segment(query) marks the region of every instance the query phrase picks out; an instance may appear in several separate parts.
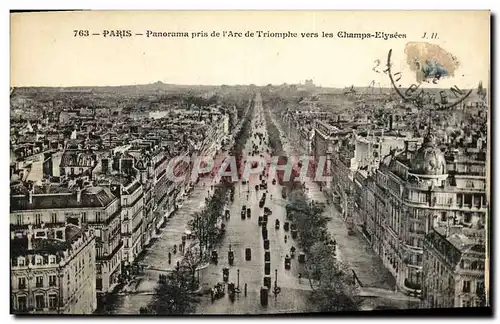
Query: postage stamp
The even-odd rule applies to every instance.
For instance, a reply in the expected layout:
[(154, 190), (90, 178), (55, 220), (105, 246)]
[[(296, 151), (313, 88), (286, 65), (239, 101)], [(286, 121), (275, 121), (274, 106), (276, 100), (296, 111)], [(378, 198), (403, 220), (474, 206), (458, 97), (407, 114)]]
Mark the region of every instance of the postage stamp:
[[(408, 76), (399, 71), (395, 71), (393, 67), (394, 63), (393, 50), (389, 50), (387, 58), (387, 67), (385, 71), (388, 75), (392, 85), (398, 95), (406, 102), (414, 103), (418, 108), (422, 108), (426, 105), (431, 105), (434, 110), (444, 110), (449, 109), (461, 103), (472, 93), (472, 89), (464, 90), (455, 85), (447, 89), (442, 89), (425, 87), (426, 84), (438, 85), (440, 80), (447, 78), (453, 80), (460, 66), (459, 60), (453, 55), (437, 45), (424, 42), (411, 42), (406, 44), (404, 52), (405, 54), (405, 61), (413, 75)], [(414, 80), (408, 88), (404, 89), (401, 84), (407, 83), (410, 78)]]

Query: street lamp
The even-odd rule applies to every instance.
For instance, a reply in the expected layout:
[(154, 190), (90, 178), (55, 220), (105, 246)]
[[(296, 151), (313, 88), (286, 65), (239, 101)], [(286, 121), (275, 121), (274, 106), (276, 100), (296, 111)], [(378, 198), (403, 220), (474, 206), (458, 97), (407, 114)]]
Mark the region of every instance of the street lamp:
[(281, 288), (278, 285), (278, 271), (279, 270), (275, 269), (275, 279), (273, 292), (275, 296), (276, 299), (277, 297), (277, 295), (281, 292)]

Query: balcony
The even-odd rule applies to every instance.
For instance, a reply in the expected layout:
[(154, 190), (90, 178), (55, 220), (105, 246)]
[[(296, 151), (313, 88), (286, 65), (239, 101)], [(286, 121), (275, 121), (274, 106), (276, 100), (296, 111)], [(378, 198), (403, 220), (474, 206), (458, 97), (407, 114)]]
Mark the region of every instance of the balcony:
[(421, 290), (421, 284), (419, 283), (414, 283), (409, 280), (410, 279), (405, 279), (404, 284), (405, 288), (409, 289), (410, 290)]
[(115, 247), (111, 253), (108, 253), (103, 255), (99, 257), (96, 257), (96, 261), (108, 261), (113, 258), (113, 257), (123, 246), (123, 242), (121, 239), (120, 241), (116, 247)]

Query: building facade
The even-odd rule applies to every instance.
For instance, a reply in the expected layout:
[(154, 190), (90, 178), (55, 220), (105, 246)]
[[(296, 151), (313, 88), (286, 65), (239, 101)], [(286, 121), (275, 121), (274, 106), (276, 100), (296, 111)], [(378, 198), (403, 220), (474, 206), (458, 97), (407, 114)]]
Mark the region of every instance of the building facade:
[(26, 228), (30, 225), (35, 227), (46, 226), (59, 226), (66, 223), (75, 224), (83, 224), (94, 230), (96, 253), (96, 289), (98, 293), (107, 293), (117, 284), (121, 273), (121, 265), (123, 245), (121, 237), (120, 201), (113, 195), (109, 189), (100, 187), (88, 187), (83, 189), (77, 188), (72, 192), (56, 193), (35, 193), (33, 187), (25, 194), (11, 195), (11, 228)]
[(11, 305), (13, 313), (20, 314), (24, 313), (49, 314), (92, 314), (97, 308), (96, 290), (95, 251), (95, 238), (93, 232), (72, 224), (68, 224), (60, 227), (30, 226), (11, 230)]

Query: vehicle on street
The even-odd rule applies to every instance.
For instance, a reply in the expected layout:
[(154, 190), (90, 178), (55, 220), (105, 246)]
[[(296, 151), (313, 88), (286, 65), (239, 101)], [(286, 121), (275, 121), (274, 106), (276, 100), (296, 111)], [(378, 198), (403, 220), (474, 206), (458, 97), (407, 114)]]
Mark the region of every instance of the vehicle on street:
[(234, 262), (234, 251), (230, 248), (228, 252), (228, 257), (229, 265), (231, 265), (232, 266)]
[(218, 252), (215, 250), (213, 250), (211, 254), (211, 259), (213, 263), (217, 264), (218, 262)]
[(280, 227), (280, 222), (277, 218), (275, 222), (275, 229), (279, 229)]
[(217, 283), (211, 290), (211, 297), (212, 303), (215, 299), (219, 299), (225, 296), (225, 284), (223, 283)]
[(289, 231), (289, 224), (290, 226), (289, 222), (285, 222), (283, 227), (285, 231)]
[(300, 254), (299, 252), (298, 258), (298, 262), (302, 264), (305, 263), (305, 253), (301, 252)]
[(224, 282), (228, 282), (229, 274), (229, 269), (228, 267), (224, 267), (223, 270), (223, 280)]
[(285, 258), (284, 262), (284, 266), (286, 270), (290, 270), (291, 266), (291, 259), (289, 255), (286, 255)]

